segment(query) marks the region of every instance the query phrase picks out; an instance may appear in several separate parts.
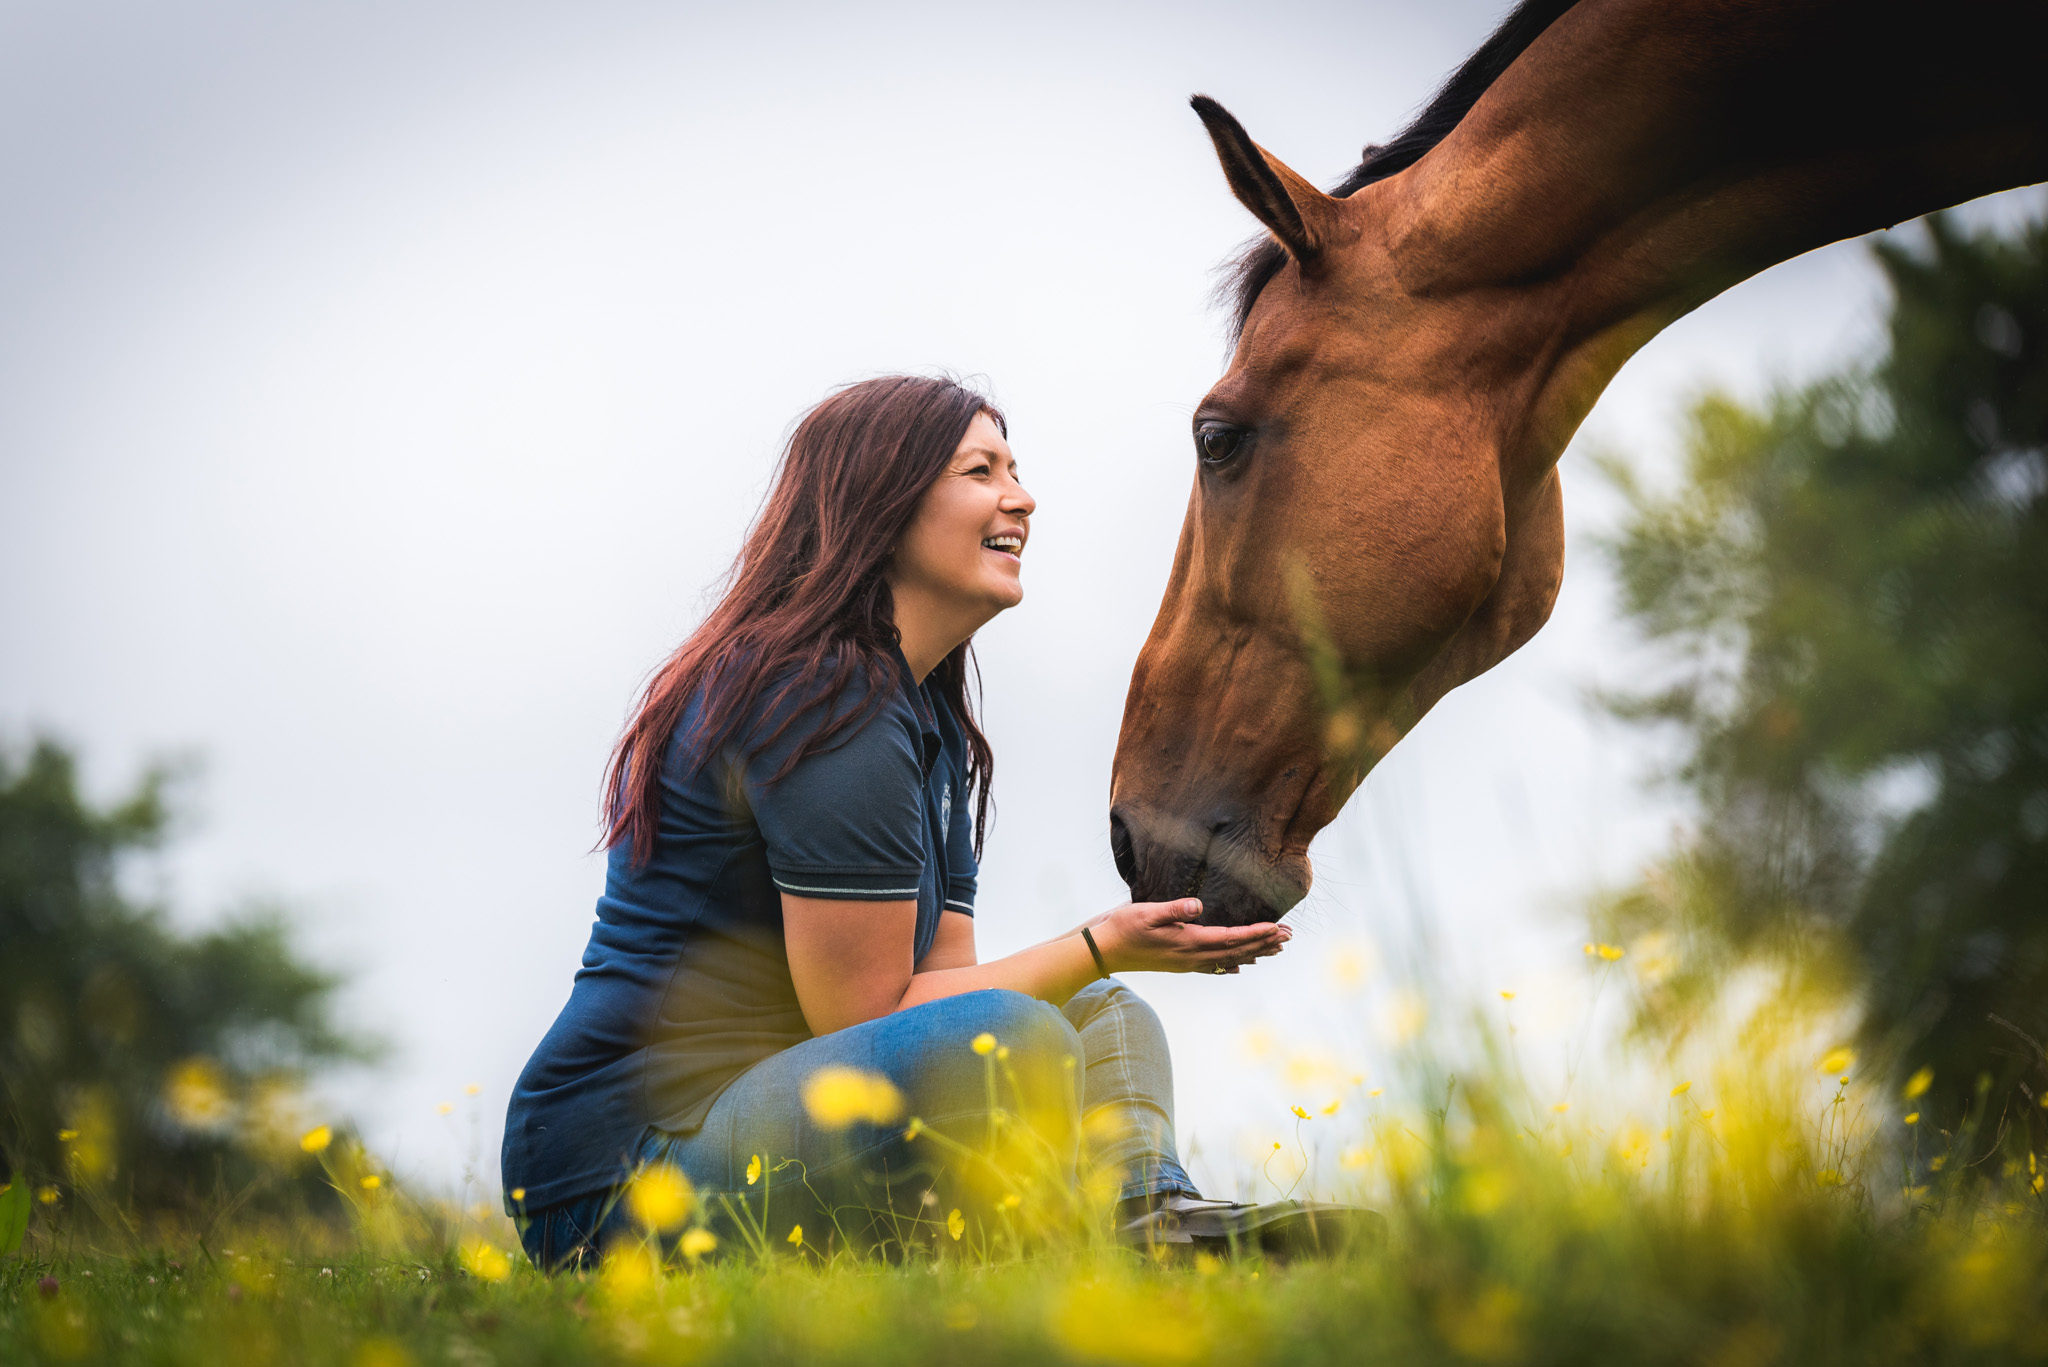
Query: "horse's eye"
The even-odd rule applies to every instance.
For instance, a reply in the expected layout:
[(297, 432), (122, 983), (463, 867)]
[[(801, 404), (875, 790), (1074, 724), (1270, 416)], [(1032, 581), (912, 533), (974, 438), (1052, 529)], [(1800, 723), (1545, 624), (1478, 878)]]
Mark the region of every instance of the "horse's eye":
[(1196, 429), (1195, 438), (1199, 460), (1212, 467), (1225, 465), (1234, 459), (1246, 445), (1249, 434), (1246, 429), (1215, 421), (1205, 421)]

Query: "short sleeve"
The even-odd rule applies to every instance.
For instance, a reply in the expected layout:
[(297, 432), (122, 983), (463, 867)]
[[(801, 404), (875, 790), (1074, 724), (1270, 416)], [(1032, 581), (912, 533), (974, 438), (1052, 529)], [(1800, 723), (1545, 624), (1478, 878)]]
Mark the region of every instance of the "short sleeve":
[(946, 835), (947, 847), (946, 867), (948, 875), (944, 896), (944, 908), (971, 916), (974, 914), (978, 875), (974, 836), (974, 804), (963, 780), (952, 802)]
[[(897, 900), (918, 898), (925, 864), (922, 769), (915, 719), (901, 699), (892, 699), (850, 735), (836, 736), (779, 779), (774, 777), (804, 736), (816, 732), (826, 720), (823, 708), (813, 708), (798, 717), (777, 742), (745, 763), (739, 780), (765, 843), (770, 876), (781, 891), (804, 896), (857, 900)], [(842, 698), (837, 710), (858, 708), (858, 698)]]

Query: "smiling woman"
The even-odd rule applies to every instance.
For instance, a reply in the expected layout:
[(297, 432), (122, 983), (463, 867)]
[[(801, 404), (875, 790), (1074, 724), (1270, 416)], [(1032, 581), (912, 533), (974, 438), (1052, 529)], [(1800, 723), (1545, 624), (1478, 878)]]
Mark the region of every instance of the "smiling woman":
[(994, 1053), (1005, 1077), (1001, 1107), (1031, 1118), (1069, 1190), (1085, 1132), (1097, 1170), (1112, 1176), (1127, 1238), (1289, 1238), (1311, 1220), (1300, 1206), (1253, 1208), (1200, 1200), (1174, 1153), (1171, 1065), (1159, 1020), (1111, 969), (1231, 973), (1282, 948), (1291, 933), (1275, 925), (1200, 927), (1196, 900), (1122, 905), (1057, 938), (985, 964), (976, 953), (973, 913), (993, 762), (966, 689), (974, 632), (1024, 597), (1020, 566), (1036, 504), (1021, 483), (1002, 416), (986, 398), (950, 380), (895, 376), (847, 387), (813, 409), (794, 429), (775, 484), (714, 611), (654, 676), (612, 759), (607, 888), (569, 1001), (522, 1074), (507, 1117), (503, 1176), (537, 1266), (581, 1264), (630, 1228), (626, 1184), (647, 1168), (674, 1169), (725, 1200), (699, 1206), (765, 1220), (763, 1157), (800, 1163), (805, 1195), (831, 1212), (863, 1211), (848, 1237), (905, 1240), (924, 1212), (976, 1201), (948, 1156), (992, 1130)]

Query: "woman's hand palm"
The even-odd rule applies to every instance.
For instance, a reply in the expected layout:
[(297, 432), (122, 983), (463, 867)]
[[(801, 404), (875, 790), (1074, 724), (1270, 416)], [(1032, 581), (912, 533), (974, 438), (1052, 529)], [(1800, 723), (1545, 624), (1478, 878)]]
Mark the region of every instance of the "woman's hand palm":
[(1191, 971), (1236, 973), (1242, 965), (1279, 952), (1293, 932), (1273, 922), (1237, 927), (1204, 926), (1195, 923), (1202, 910), (1197, 899), (1182, 899), (1170, 902), (1125, 904), (1106, 915), (1098, 925), (1110, 931), (1113, 941), (1105, 951), (1113, 961), (1111, 967), (1135, 971), (1187, 972)]

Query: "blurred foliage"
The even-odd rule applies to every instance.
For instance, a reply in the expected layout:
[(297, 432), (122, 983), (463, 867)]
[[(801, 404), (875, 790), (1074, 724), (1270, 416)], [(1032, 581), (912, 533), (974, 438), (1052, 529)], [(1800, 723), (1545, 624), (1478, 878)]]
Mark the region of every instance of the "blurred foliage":
[(256, 1194), (269, 1175), (302, 1168), (299, 1088), (310, 1069), (368, 1055), (365, 1045), (338, 1032), (328, 1014), (336, 979), (299, 961), (277, 916), (257, 916), (188, 936), (167, 925), (161, 909), (133, 904), (116, 879), (123, 858), (159, 844), (167, 824), (164, 772), (150, 772), (123, 802), (98, 810), (80, 794), (74, 758), (61, 746), (42, 739), (23, 756), (0, 750), (0, 1103), (0, 1165), (36, 1184), (43, 1206), (82, 1200), (108, 1224), (129, 1227), (138, 1215), (219, 1204), (225, 1192)]
[(2048, 227), (2036, 224), (2016, 236), (1970, 235), (1935, 215), (1921, 249), (1880, 241), (1874, 253), (1892, 289), (1888, 351), (1873, 364), (1776, 396), (1760, 411), (1712, 394), (1691, 411), (1682, 480), (1674, 492), (1653, 491), (1617, 461), (1607, 468), (1628, 501), (1627, 522), (1606, 548), (1619, 574), (1625, 611), (1669, 667), (1658, 687), (1606, 701), (1620, 717), (1676, 727), (1686, 745), (1679, 781), (1697, 798), (1701, 825), (1685, 849), (1604, 909), (1604, 930), (1668, 942), (1672, 971), (1649, 992), (1650, 1024), (1681, 1034), (1709, 1012), (1737, 966), (1773, 962), (1795, 983), (1852, 994), (1864, 1008), (1866, 1042), (1903, 1071), (1934, 1068), (1929, 1110), (1948, 1124), (1976, 1103), (1980, 1074), (1993, 1076), (1988, 1105), (2016, 1117), (2048, 1081), (2048, 779)]

